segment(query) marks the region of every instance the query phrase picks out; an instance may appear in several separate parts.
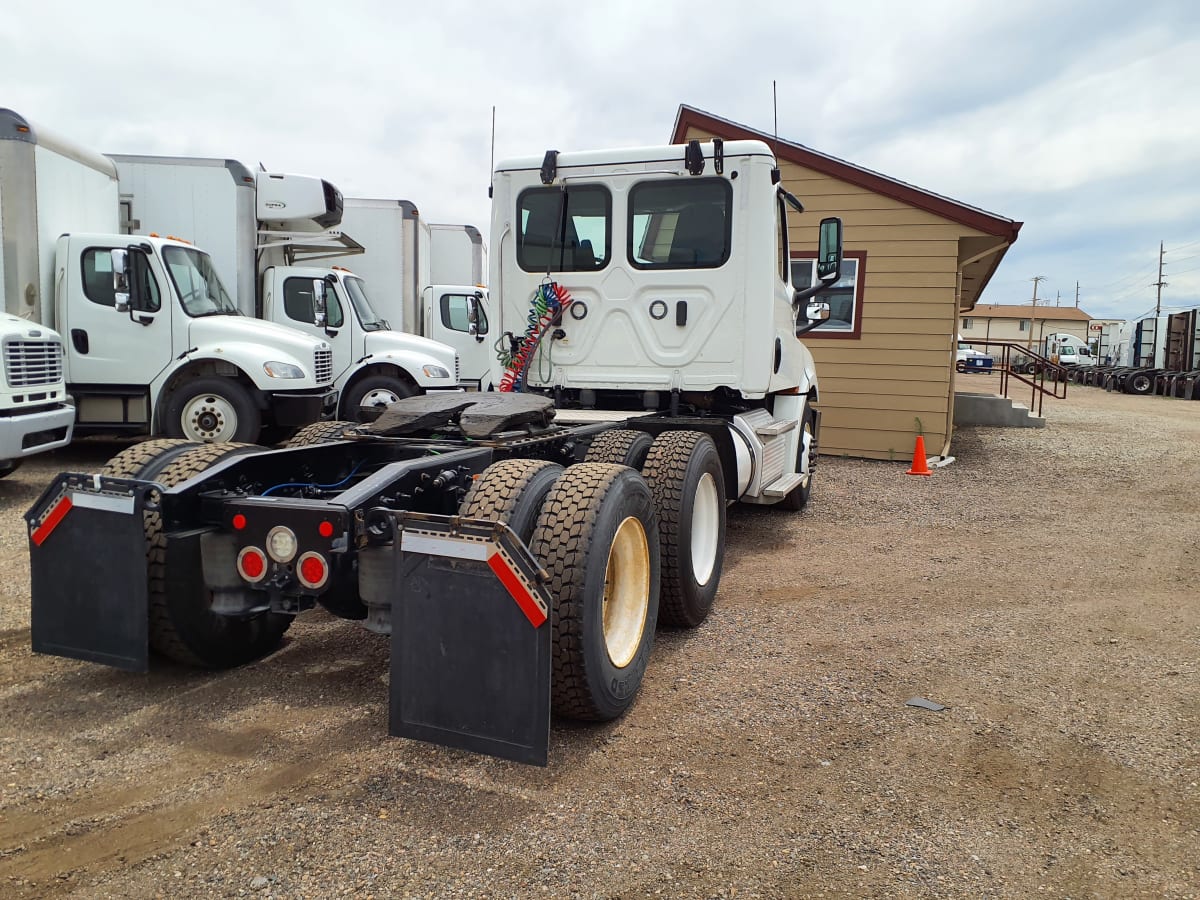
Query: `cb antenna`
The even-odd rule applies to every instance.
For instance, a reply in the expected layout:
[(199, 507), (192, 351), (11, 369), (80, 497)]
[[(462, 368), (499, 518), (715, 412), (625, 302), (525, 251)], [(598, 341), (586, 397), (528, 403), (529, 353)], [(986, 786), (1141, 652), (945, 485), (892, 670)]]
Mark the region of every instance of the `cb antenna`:
[(496, 105), (492, 105), (492, 112), (491, 143), (489, 166), (489, 181), (488, 194), (490, 200), (493, 195), (494, 159), (495, 137)]

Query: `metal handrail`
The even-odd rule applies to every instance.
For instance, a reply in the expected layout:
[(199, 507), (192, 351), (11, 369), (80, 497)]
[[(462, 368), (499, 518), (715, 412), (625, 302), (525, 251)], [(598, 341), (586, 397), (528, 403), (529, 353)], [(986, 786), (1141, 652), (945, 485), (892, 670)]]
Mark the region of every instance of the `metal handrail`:
[[(1056, 399), (1065, 399), (1067, 387), (1066, 368), (1024, 345), (1005, 341), (973, 338), (965, 343), (1000, 349), (999, 369), (1001, 377), (1000, 388), (1001, 396), (1009, 397), (1009, 377), (1031, 387), (1030, 409), (1033, 410), (1036, 402), (1036, 415), (1042, 416), (1043, 400), (1046, 395)], [(1028, 376), (1013, 370), (1013, 358), (1017, 355), (1035, 362), (1035, 372)], [(1052, 374), (1052, 390), (1046, 387), (1046, 374)]]

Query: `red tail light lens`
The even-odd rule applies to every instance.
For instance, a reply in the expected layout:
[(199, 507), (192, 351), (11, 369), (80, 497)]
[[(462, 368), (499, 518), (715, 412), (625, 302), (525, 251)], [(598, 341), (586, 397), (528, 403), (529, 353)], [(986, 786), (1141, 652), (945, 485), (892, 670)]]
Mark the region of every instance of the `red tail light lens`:
[(267, 572), (267, 559), (262, 550), (249, 545), (241, 550), (237, 559), (237, 566), (239, 574), (248, 582), (256, 583), (262, 580)]
[(318, 589), (326, 583), (329, 575), (329, 570), (327, 562), (320, 554), (313, 552), (307, 552), (300, 557), (297, 563), (296, 570), (298, 579), (303, 586), (309, 589)]

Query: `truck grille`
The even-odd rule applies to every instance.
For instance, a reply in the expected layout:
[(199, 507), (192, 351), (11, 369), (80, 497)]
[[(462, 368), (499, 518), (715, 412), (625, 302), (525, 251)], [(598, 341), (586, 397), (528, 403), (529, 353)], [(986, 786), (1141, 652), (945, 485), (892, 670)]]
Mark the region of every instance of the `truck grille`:
[(317, 350), (315, 353), (314, 370), (317, 383), (324, 383), (332, 381), (333, 369), (332, 350)]
[(56, 340), (45, 341), (9, 340), (3, 344), (4, 371), (8, 384), (13, 388), (54, 384), (60, 382), (63, 376), (63, 357), (61, 343)]

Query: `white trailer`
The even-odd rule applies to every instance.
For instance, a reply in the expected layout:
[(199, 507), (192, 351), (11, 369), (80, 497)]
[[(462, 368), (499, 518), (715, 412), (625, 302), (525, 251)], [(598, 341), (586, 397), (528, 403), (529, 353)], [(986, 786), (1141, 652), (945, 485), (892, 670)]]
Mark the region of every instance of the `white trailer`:
[(10, 139), (1, 142), (0, 193), (12, 196), (12, 214), (5, 216), (3, 243), (11, 262), (5, 264), (5, 304), (9, 312), (70, 337), (60, 358), (67, 393), (74, 402), (74, 432), (150, 433), (201, 440), (257, 440), (261, 427), (298, 428), (331, 410), (335, 396), (329, 376), (329, 343), (260, 322), (218, 314), (235, 312), (205, 253), (175, 242), (151, 237), (133, 242), (120, 232), (117, 171), (111, 160), (56, 136), (7, 110), (1, 112)]
[[(238, 306), (246, 314), (310, 333), (330, 342), (341, 418), (365, 422), (394, 400), (432, 390), (458, 389), (457, 361), (452, 347), (391, 328), (371, 300), (366, 283), (357, 273), (329, 261), (362, 253), (363, 246), (341, 227), (344, 199), (330, 182), (310, 176), (251, 170), (233, 159), (112, 155), (120, 177), (123, 210), (131, 233), (179, 233), (211, 250), (220, 272), (238, 286)], [(325, 282), (324, 297), (314, 291), (314, 280)]]
[(468, 225), (435, 225), (427, 224), (412, 201), (387, 199), (345, 198), (341, 228), (365, 247), (348, 265), (371, 286), (374, 306), (393, 326), (453, 346), (459, 357), (462, 382), (485, 389), (494, 383), (496, 337), (489, 321), (488, 292), (483, 283), (486, 250), (478, 230)]

